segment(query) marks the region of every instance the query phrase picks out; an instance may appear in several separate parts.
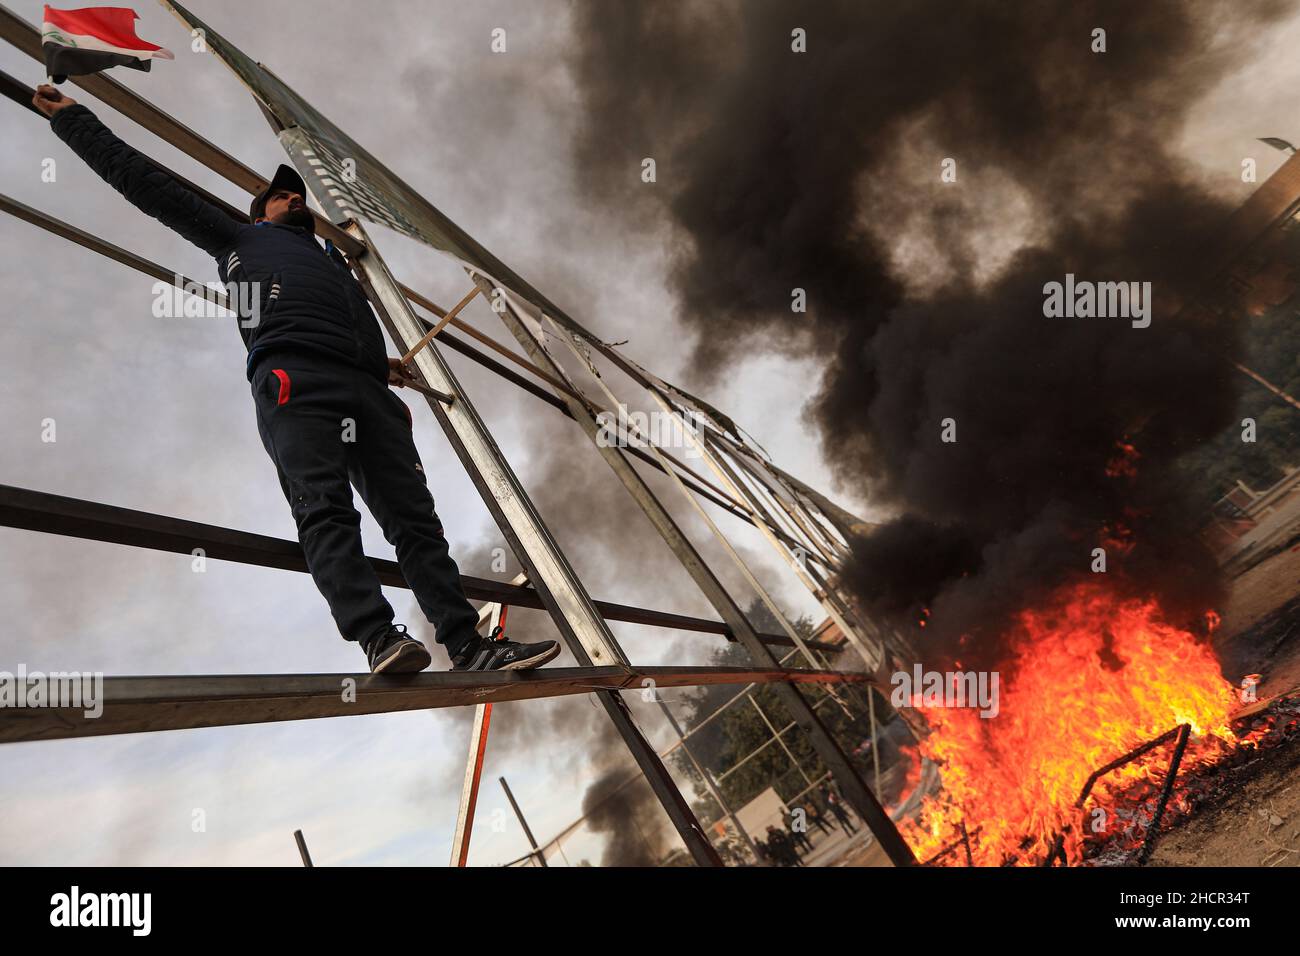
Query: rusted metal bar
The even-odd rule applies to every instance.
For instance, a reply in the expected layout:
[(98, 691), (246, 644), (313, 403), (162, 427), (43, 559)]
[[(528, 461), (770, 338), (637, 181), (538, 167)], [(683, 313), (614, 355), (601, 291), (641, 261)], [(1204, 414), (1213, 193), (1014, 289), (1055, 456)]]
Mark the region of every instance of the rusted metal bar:
[[(821, 671), (787, 671), (766, 668), (633, 666), (630, 671), (623, 667), (546, 668), (535, 672), (428, 672), (399, 676), (360, 674), (312, 674), (103, 677), (96, 703), (82, 699), (82, 706), (0, 708), (0, 743), (252, 724), (441, 708), (641, 688), (647, 679), (662, 687), (755, 683), (833, 683), (861, 681), (863, 675)], [(103, 705), (98, 717), (92, 704)]]
[(103, 256), (153, 278), (170, 283), (184, 290), (200, 293), (202, 298), (224, 309), (233, 310), (228, 298), (223, 292), (191, 279), (116, 245), (39, 211), (6, 195), (0, 194), (0, 210), (15, 217), (98, 253)]
[[(451, 866), (462, 868), (466, 866), (487, 744), (493, 705), (489, 703), (481, 703), (476, 706), (470, 741), (466, 768), (453, 838)], [(495, 635), (496, 626), (504, 627), (508, 611), (508, 605), (495, 603), (485, 605), (479, 612), (480, 629), (486, 624), (488, 635)], [(511, 583), (523, 584), (527, 577), (520, 573)]]
[(454, 397), (438, 390), (430, 387), (413, 379), (403, 377), (401, 387), (408, 387), (426, 396), (441, 402), (446, 405), (450, 405), (455, 401)]
[(3, 95), (19, 105), (44, 119), (44, 115), (33, 105), (34, 89), (5, 72), (0, 71), (0, 95)]
[(469, 304), (472, 299), (481, 293), (481, 288), (476, 285), (451, 309), (445, 312), (435, 325), (421, 336), (407, 351), (401, 358), (402, 365), (410, 362), (416, 355), (424, 347), (445, 328), (446, 324), (451, 321)]
[(1147, 830), (1146, 836), (1138, 857), (1138, 865), (1145, 865), (1153, 852), (1158, 838), (1160, 825), (1190, 736), (1191, 724), (1183, 724), (1178, 729), (1178, 738), (1157, 803), (1154, 817)]
[(1082, 808), (1085, 801), (1096, 781), (1108, 773), (1124, 765), (1141, 756), (1163, 743), (1173, 738), (1180, 733), (1181, 727), (1186, 725), (1180, 725), (1130, 751), (1093, 772), (1087, 780), (1075, 804), (1076, 808)]
[(967, 833), (962, 823), (961, 828), (961, 835), (956, 839), (942, 848), (921, 865), (926, 866), (931, 866), (965, 844), (969, 847), (969, 840), (981, 833), (982, 825), (974, 830)]
[(968, 866), (974, 867), (973, 857), (970, 840), (965, 826), (964, 821), (959, 821), (959, 826)]
[(477, 704), (470, 738), (469, 751), (453, 840), (451, 856), (451, 866), (466, 867), (472, 829), (485, 757), (493, 705), (489, 703)]

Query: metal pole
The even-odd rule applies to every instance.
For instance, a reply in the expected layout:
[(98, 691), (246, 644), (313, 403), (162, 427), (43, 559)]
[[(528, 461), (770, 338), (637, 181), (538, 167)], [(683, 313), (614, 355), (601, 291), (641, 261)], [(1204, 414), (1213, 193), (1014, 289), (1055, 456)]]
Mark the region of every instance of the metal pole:
[(499, 781), (532, 849), (534, 855), (542, 868), (548, 866), (545, 856), (539, 848), (532, 832), (504, 776), (500, 776)]
[(302, 830), (299, 829), (294, 831), (294, 838), (304, 867), (311, 868), (314, 866), (308, 850)]
[(85, 737), (326, 718), (468, 706), (478, 704), (640, 689), (647, 680), (662, 688), (673, 687), (776, 682), (822, 683), (861, 680), (861, 676), (828, 672), (746, 668), (639, 667), (629, 673), (619, 668), (548, 667), (528, 676), (508, 671), (474, 672), (427, 671), (397, 678), (382, 674), (303, 674), (105, 677), (99, 699), (104, 709), (97, 718), (78, 705), (31, 708), (0, 707), (0, 743)]
[(1190, 736), (1191, 724), (1184, 724), (1179, 727), (1175, 748), (1157, 802), (1152, 821), (1149, 826), (1138, 857), (1138, 866), (1145, 866), (1153, 852), (1159, 837), (1160, 824), (1178, 772)]
[[(806, 563), (795, 555), (767, 529), (766, 522), (771, 521), (771, 517), (753, 491), (742, 481), (723, 456), (715, 454), (715, 448), (706, 438), (698, 443), (710, 464), (732, 489), (734, 494), (751, 506), (755, 513), (754, 525), (764, 536), (778, 553), (785, 557), (797, 576), (822, 605), (828, 615), (859, 654), (868, 668), (875, 672), (886, 658), (883, 647), (874, 641), (875, 646), (869, 646), (867, 638), (851, 625), (836, 603), (830, 599), (829, 592), (817, 584), (810, 575)], [(670, 410), (662, 396), (652, 392), (665, 410)]]
[(804, 778), (806, 783), (811, 785), (811, 780), (782, 738), (752, 694), (749, 699), (754, 708), (758, 713), (779, 745), (784, 751), (791, 762)]
[[(783, 505), (779, 497), (768, 483), (770, 476), (758, 474), (764, 464), (733, 454), (735, 469), (727, 468), (726, 461), (729, 456), (716, 434), (705, 433), (704, 439), (718, 459), (718, 466), (729, 472), (733, 484), (745, 486), (749, 492), (749, 502), (757, 511), (765, 516), (770, 526), (779, 529), (784, 526), (784, 532), (797, 540), (799, 533), (803, 533), (809, 547), (803, 549), (816, 560), (819, 551), (830, 567), (837, 568), (843, 562), (844, 548), (834, 548), (828, 558), (824, 548), (817, 549), (815, 540), (800, 525), (791, 530), (791, 517), (788, 506)], [(783, 516), (779, 522), (762, 504), (763, 500), (767, 502)]]
[(758, 864), (766, 865), (752, 839), (731, 808), (708, 770), (699, 763), (686, 741), (686, 737), (668, 705), (656, 695), (656, 701), (681, 743), (682, 749), (701, 778), (709, 792), (727, 817)]
[[(786, 485), (794, 489), (814, 504), (825, 519), (840, 535), (847, 542), (854, 533), (869, 525), (862, 519), (848, 512), (820, 493), (764, 457), (762, 461), (762, 470), (781, 479)], [(726, 435), (720, 435), (718, 439), (739, 454), (743, 454), (752, 460), (757, 458), (749, 447), (741, 444)]]
[[(810, 664), (815, 665), (811, 652), (778, 605), (696, 498), (687, 492), (679, 476), (669, 475), (670, 480), (676, 485), (711, 532), (716, 540), (751, 587), (765, 607), (803, 654)], [(552, 321), (552, 326), (573, 354), (581, 361), (587, 361), (570, 333)], [(620, 403), (618, 398), (598, 375), (593, 375), (595, 382), (605, 395), (608, 401), (618, 407)], [(659, 457), (666, 468), (668, 462), (656, 445), (650, 443), (649, 450), (652, 455)], [(690, 435), (690, 425), (678, 418), (688, 439), (695, 447), (701, 447)], [(671, 414), (660, 398), (660, 404)], [(755, 527), (760, 523), (755, 514)]]
[(877, 725), (874, 710), (874, 689), (868, 685), (867, 692), (869, 717), (870, 721), (875, 792), (877, 799), (881, 799), (880, 764), (879, 758)]
[[(453, 840), (451, 856), (451, 865), (458, 868), (466, 866), (481, 778), (485, 757), (493, 705), (489, 702), (477, 704), (470, 738), (469, 751)], [(479, 627), (486, 623), (490, 635), (497, 626), (504, 627), (509, 606), (493, 602), (481, 608), (479, 614)], [(515, 585), (521, 585), (527, 580), (521, 573), (510, 582)]]
[[(838, 540), (834, 540), (803, 503), (789, 488), (770, 475), (764, 474), (757, 483), (787, 519), (826, 559), (833, 566), (839, 566), (848, 551)], [(762, 462), (748, 465), (754, 472), (762, 469)], [(778, 493), (779, 488), (785, 494)]]
[(484, 703), (476, 706), (473, 726), (470, 738), (469, 750), (451, 853), (451, 867), (466, 867), (468, 851), (484, 761), (492, 711), (492, 703)]

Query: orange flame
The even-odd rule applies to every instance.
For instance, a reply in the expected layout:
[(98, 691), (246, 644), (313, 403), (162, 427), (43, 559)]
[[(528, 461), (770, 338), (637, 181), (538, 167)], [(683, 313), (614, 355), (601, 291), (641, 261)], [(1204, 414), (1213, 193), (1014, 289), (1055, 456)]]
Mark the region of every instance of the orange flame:
[[(1189, 769), (1218, 757), (1233, 738), (1228, 724), (1234, 696), (1207, 644), (1165, 620), (1155, 601), (1123, 600), (1092, 582), (1063, 588), (1045, 607), (1021, 612), (1010, 635), (1011, 656), (1000, 672), (999, 713), (982, 719), (974, 708), (931, 709), (925, 713), (933, 731), (920, 745), (923, 755), (940, 764), (943, 792), (926, 800), (917, 821), (905, 821), (901, 829), (921, 861), (927, 860), (959, 837), (961, 824), (967, 826), (976, 865), (1027, 864), (1043, 861), (1059, 834), (1070, 863), (1081, 861), (1084, 835), (1098, 833), (1097, 823), (1118, 828), (1118, 797), (1138, 780), (1162, 779), (1170, 757), (1170, 746), (1161, 746), (1098, 780), (1082, 810), (1074, 805), (1091, 772), (1180, 724), (1191, 724), (1192, 736), (1182, 766)], [(965, 864), (964, 852), (946, 855), (944, 864)]]

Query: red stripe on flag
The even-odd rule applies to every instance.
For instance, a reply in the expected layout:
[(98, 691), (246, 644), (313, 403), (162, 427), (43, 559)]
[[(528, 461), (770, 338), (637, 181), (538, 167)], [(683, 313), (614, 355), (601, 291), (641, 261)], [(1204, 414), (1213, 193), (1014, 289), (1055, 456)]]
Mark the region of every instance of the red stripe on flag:
[(60, 10), (45, 5), (44, 12), (44, 22), (68, 34), (93, 36), (113, 46), (129, 50), (142, 50), (155, 51), (163, 48), (139, 38), (135, 33), (134, 22), (139, 16), (130, 8), (111, 7), (83, 8), (69, 10)]

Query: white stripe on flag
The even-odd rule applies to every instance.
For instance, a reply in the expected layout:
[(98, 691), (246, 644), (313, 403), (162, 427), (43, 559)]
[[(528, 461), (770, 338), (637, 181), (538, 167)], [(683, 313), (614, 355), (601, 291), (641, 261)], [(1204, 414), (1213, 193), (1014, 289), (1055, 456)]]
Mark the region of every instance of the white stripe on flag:
[(142, 59), (156, 58), (174, 60), (174, 56), (170, 51), (160, 48), (156, 50), (146, 49), (129, 49), (112, 45), (94, 36), (70, 34), (45, 22), (42, 31), (42, 42), (48, 42), (73, 49), (85, 49), (103, 52), (115, 53)]

